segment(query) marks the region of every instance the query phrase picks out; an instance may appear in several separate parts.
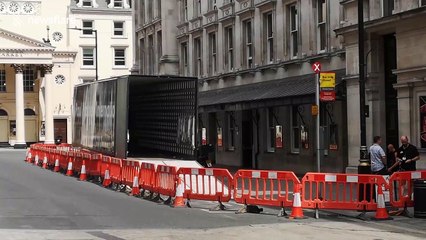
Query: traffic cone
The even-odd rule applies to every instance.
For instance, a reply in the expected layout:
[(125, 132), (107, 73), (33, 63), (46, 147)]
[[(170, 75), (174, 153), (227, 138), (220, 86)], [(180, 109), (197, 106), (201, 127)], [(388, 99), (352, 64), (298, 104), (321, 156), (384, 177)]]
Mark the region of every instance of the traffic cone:
[(133, 184), (131, 193), (130, 194), (130, 195), (135, 196), (139, 195), (140, 193), (138, 180), (138, 176), (134, 176)]
[(176, 194), (174, 202), (173, 207), (185, 207), (185, 202), (183, 197), (184, 189), (184, 185), (180, 177), (178, 177), (177, 181), (177, 185)]
[(31, 149), (28, 153), (26, 160), (26, 162), (31, 163), (32, 161), (32, 154)]
[(301, 204), (301, 197), (300, 192), (299, 185), (296, 185), (294, 194), (292, 211), (290, 217), (292, 219), (303, 219), (304, 217), (303, 210)]
[(86, 181), (87, 179), (86, 171), (85, 160), (83, 160), (82, 167), (81, 166), (81, 171), (79, 180), (82, 181)]
[(53, 171), (55, 172), (59, 172), (60, 171), (59, 160), (60, 159), (56, 159), (55, 162), (54, 168)]
[(47, 161), (47, 156), (44, 156), (42, 166), (43, 169), (47, 169), (47, 165), (48, 159)]
[(390, 218), (387, 211), (387, 210), (385, 206), (385, 202), (383, 192), (381, 191), (381, 187), (379, 184), (378, 189), (377, 206), (376, 214), (375, 217), (371, 218), (374, 220), (392, 220), (391, 216)]
[(102, 184), (105, 187), (107, 187), (111, 185), (111, 181), (109, 171), (109, 165), (107, 165), (107, 169), (105, 171), (104, 180)]
[(69, 159), (68, 166), (66, 174), (66, 176), (72, 176), (73, 174), (72, 166), (73, 168), (72, 158), (70, 157)]
[(35, 157), (34, 165), (38, 165), (39, 163), (39, 158), (38, 153)]

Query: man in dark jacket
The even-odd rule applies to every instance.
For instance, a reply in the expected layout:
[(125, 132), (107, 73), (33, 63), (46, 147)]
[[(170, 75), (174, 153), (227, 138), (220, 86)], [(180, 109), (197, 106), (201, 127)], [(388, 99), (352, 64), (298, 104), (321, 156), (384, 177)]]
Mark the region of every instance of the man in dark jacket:
[(397, 154), (397, 159), (399, 166), (399, 170), (402, 171), (416, 171), (416, 163), (420, 158), (419, 153), (417, 149), (414, 145), (410, 144), (407, 136), (402, 136), (400, 140), (401, 140), (402, 146), (398, 149)]

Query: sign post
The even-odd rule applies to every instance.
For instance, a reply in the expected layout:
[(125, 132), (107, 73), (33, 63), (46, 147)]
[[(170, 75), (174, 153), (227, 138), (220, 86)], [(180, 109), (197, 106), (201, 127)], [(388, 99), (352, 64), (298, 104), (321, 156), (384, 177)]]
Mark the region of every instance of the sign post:
[(316, 152), (317, 164), (317, 171), (321, 173), (321, 167), (320, 140), (320, 90), (320, 79), (321, 65), (319, 62), (315, 62), (312, 66), (312, 68), (316, 75), (315, 81), (316, 87), (316, 103), (318, 114), (316, 118), (316, 144), (317, 148)]

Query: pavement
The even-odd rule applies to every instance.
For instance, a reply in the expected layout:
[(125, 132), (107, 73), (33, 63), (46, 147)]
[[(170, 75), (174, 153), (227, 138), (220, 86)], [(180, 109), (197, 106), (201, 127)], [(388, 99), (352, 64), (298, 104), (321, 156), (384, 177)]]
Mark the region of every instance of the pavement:
[(356, 218), (357, 212), (320, 212), (320, 219), (315, 219), (312, 211), (305, 211), (306, 219), (292, 220), (282, 217), (277, 217), (278, 209), (268, 208), (261, 214), (234, 214), (242, 206), (232, 202), (226, 204), (228, 211), (208, 211), (216, 204), (212, 202), (191, 201), (193, 208), (173, 208), (110, 190), (89, 182), (81, 182), (73, 178), (39, 168), (24, 162), (25, 150), (1, 149), (0, 154), (0, 239), (96, 239), (111, 240), (134, 239), (250, 239), (350, 239), (378, 240), (383, 239), (426, 239), (426, 220), (396, 216), (394, 220), (381, 222), (363, 221)]

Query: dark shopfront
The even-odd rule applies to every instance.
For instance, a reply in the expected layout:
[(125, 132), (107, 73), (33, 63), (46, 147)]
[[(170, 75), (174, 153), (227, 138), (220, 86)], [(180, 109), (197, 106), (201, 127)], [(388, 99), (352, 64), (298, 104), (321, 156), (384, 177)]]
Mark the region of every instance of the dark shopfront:
[[(314, 102), (315, 95), (314, 74), (301, 76), (209, 91), (199, 92), (199, 127), (201, 142), (216, 145), (216, 152), (210, 156), (216, 164), (221, 165), (252, 169), (265, 169), (290, 170), (300, 174), (310, 171), (316, 171), (315, 142), (315, 119), (311, 113), (311, 107)], [(347, 118), (345, 96), (345, 83), (341, 81), (344, 71), (337, 71), (337, 102), (321, 105), (321, 131), (323, 136), (321, 142), (322, 150), (322, 171), (333, 172), (343, 172), (347, 164)]]

